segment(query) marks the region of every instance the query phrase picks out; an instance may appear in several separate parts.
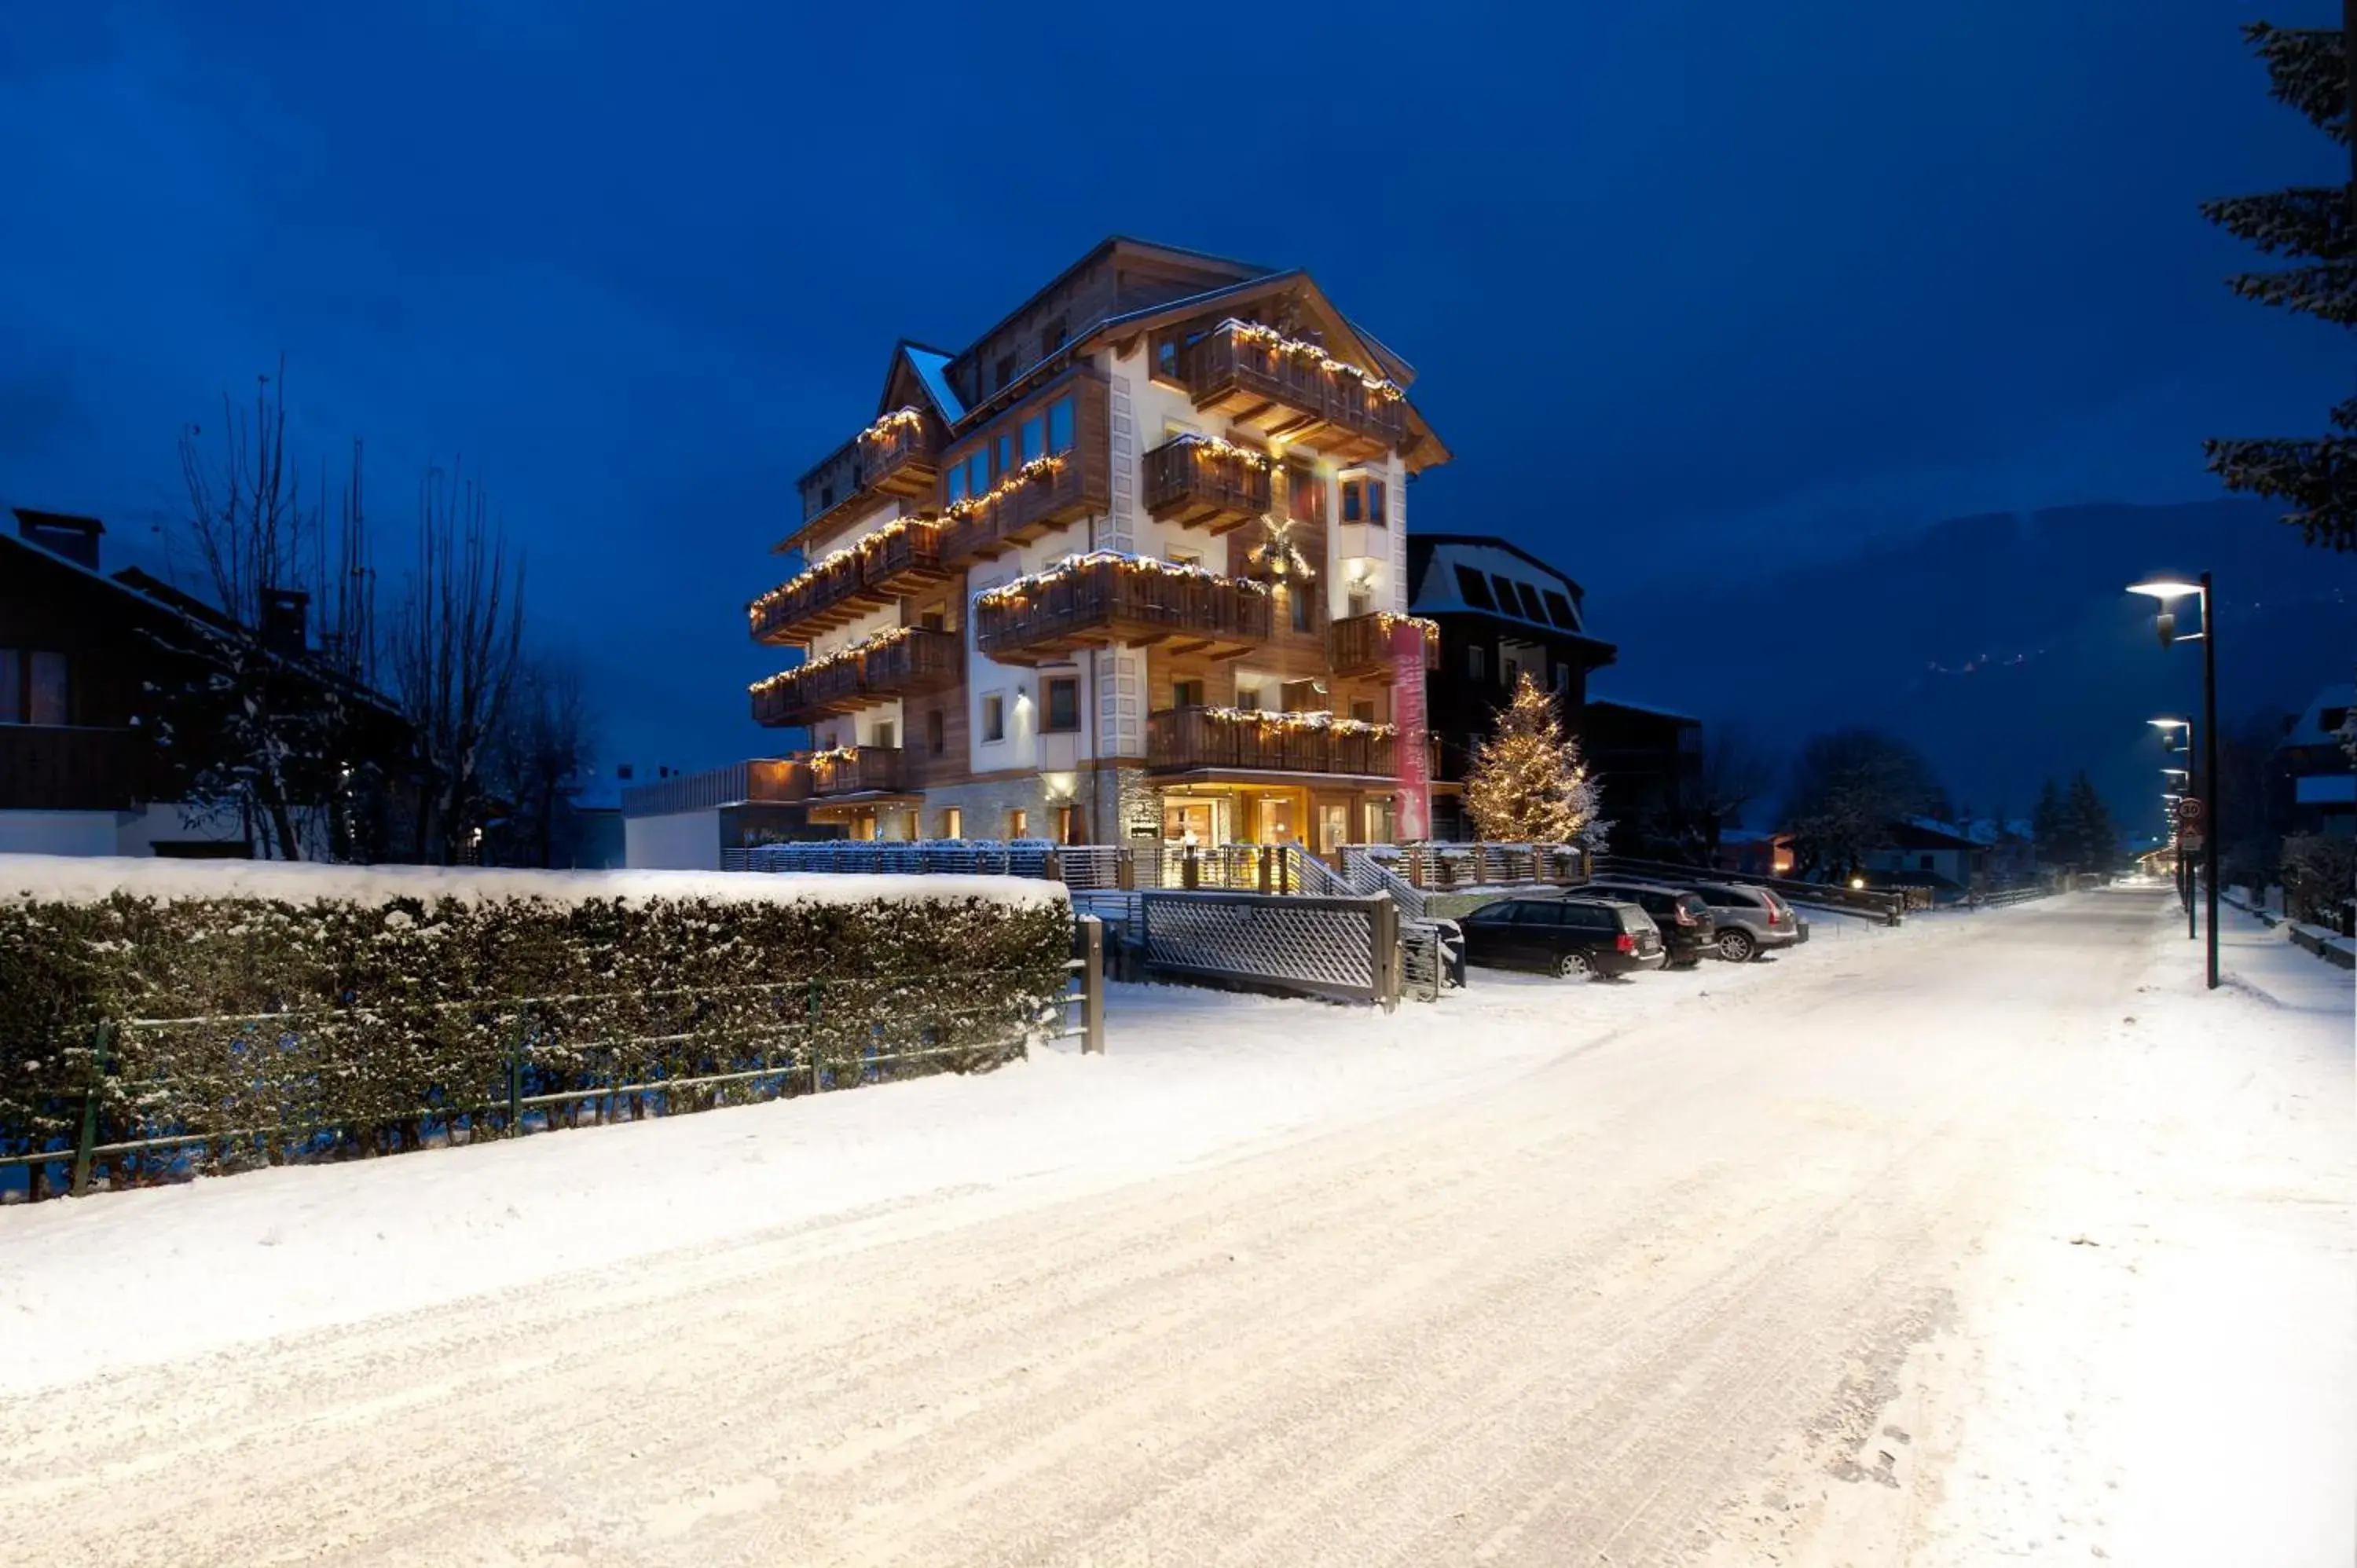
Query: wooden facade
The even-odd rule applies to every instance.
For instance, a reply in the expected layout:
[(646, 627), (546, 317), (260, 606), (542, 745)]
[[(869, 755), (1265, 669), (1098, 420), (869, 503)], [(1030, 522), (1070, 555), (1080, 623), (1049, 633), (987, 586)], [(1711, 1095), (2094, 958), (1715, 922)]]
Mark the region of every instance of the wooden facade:
[[(874, 768), (812, 763), (814, 796), (909, 796), (1020, 781), (986, 763), (1006, 712), (969, 688), (966, 660), (919, 650), (952, 647), (1039, 677), (1028, 683), (993, 673), (1010, 699), (1028, 699), (1022, 754), (1068, 780), (1115, 767), (1213, 789), (1212, 774), (1275, 775), (1276, 784), (1236, 784), (1307, 811), (1347, 806), (1353, 831), (1394, 775), (1390, 642), (1371, 616), (1344, 615), (1333, 584), (1338, 468), (1368, 471), (1375, 487), (1448, 456), (1403, 395), (1414, 370), (1349, 325), (1304, 276), (1119, 239), (1101, 246), (961, 352), (896, 349), (876, 423), (802, 477), (802, 525), (788, 543), (827, 564), (750, 607), (756, 640), (826, 650), (874, 626), (879, 610), (913, 635), (881, 652), (824, 659), (756, 687), (754, 715), (765, 725), (809, 727), (823, 757), (857, 746)], [(1282, 746), (1211, 711), (1243, 701), (1340, 720), (1284, 725)], [(1167, 538), (1173, 528), (1203, 539), (1203, 550), (1169, 548), (1193, 573), (1113, 554), (1105, 539)], [(1091, 662), (1099, 649), (1127, 655), (1144, 687), (1126, 728), (1114, 728), (1110, 664)], [(1354, 517), (1343, 540), (1372, 562), (1389, 561), (1382, 521)], [(1153, 407), (1115, 436), (1114, 381), (1127, 377), (1125, 397)], [(968, 575), (987, 571), (991, 592), (971, 600)]]

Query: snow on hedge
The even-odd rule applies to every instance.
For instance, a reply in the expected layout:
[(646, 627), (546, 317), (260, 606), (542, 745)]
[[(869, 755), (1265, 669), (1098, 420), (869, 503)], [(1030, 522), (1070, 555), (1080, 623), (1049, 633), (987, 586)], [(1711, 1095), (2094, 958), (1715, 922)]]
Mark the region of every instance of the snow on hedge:
[(635, 905), (657, 899), (722, 904), (755, 903), (849, 906), (881, 900), (953, 902), (979, 899), (1023, 908), (1066, 903), (1060, 882), (1006, 876), (808, 875), (673, 871), (544, 871), (468, 867), (331, 865), (300, 863), (0, 854), (0, 902), (100, 903), (119, 893), (142, 900), (243, 899), (296, 904), (329, 900), (351, 902), (536, 900), (570, 908), (602, 899)]

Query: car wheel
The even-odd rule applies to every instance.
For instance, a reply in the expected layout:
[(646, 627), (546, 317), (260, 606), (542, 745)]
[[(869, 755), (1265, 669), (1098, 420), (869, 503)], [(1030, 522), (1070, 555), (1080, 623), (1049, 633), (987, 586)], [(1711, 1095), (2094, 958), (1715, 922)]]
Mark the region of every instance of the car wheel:
[(1728, 962), (1742, 963), (1749, 961), (1757, 952), (1757, 943), (1750, 932), (1738, 927), (1720, 932), (1717, 937), (1717, 947), (1720, 957)]
[(1568, 979), (1584, 979), (1592, 977), (1595, 972), (1592, 961), (1586, 952), (1573, 951), (1561, 956), (1556, 966), (1557, 975)]

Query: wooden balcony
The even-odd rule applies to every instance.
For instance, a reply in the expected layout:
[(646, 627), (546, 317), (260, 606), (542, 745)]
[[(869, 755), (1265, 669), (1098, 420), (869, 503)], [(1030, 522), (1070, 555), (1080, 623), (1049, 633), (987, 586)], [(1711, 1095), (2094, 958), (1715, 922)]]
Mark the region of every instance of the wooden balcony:
[(1365, 460), (1402, 446), (1409, 432), (1405, 401), (1378, 391), (1349, 371), (1328, 371), (1316, 357), (1294, 352), (1243, 330), (1234, 323), (1225, 323), (1184, 350), (1181, 374), (1197, 408), (1222, 413), (1237, 424), (1288, 444), (1306, 444), (1340, 461)]
[(751, 612), (751, 630), (754, 640), (770, 645), (797, 645), (806, 643), (815, 635), (845, 625), (888, 601), (891, 596), (864, 581), (861, 560), (856, 553), (836, 556), (827, 563), (797, 577), (783, 588), (757, 601)]
[(932, 520), (909, 520), (863, 539), (859, 545), (859, 561), (863, 585), (869, 592), (895, 598), (946, 580), (952, 575), (943, 563), (942, 548), (942, 524)]
[(1123, 557), (1102, 557), (1043, 575), (1019, 598), (983, 596), (974, 611), (977, 649), (1001, 663), (1033, 665), (1062, 659), (1079, 648), (1126, 644), (1164, 644), (1176, 653), (1205, 653), (1213, 658), (1232, 658), (1268, 640), (1273, 628), (1269, 595), (1234, 578), (1174, 574), (1132, 564)]
[(851, 794), (898, 793), (904, 786), (903, 751), (898, 747), (857, 746), (837, 752), (815, 754), (809, 761), (813, 796), (822, 798)]
[(0, 810), (118, 811), (129, 808), (135, 800), (135, 731), (124, 728), (0, 724)]
[(1103, 469), (1078, 461), (1074, 454), (1064, 454), (1040, 473), (1000, 486), (985, 501), (963, 503), (951, 510), (942, 547), (942, 558), (954, 562), (992, 559), (1057, 527), (1107, 510), (1110, 504), (1109, 488), (1102, 483)]
[(1205, 529), (1214, 535), (1223, 534), (1265, 515), (1273, 505), (1270, 467), (1265, 460), (1256, 460), (1242, 451), (1193, 435), (1181, 435), (1145, 454), (1141, 460), (1144, 502), (1150, 515), (1160, 521)]
[(1148, 718), (1147, 765), (1149, 771), (1172, 772), (1235, 770), (1394, 778), (1394, 736), (1387, 733), (1264, 722), (1254, 717), (1202, 707), (1180, 707), (1151, 714)]
[(935, 497), (939, 476), (936, 435), (932, 421), (921, 415), (911, 418), (885, 418), (843, 445), (800, 481), (804, 519), (796, 538), (889, 496), (928, 502)]
[[(1388, 619), (1397, 626), (1399, 618), (1372, 613), (1336, 619), (1327, 627), (1328, 660), (1333, 675), (1345, 678), (1389, 677), (1394, 670), (1391, 632), (1383, 624)], [(1427, 631), (1423, 637), (1423, 665), (1427, 671), (1439, 668), (1439, 639)]]
[(860, 662), (859, 687), (863, 702), (930, 695), (957, 686), (963, 672), (963, 644), (958, 634), (921, 628), (909, 629), (899, 638), (868, 651)]
[(956, 685), (963, 671), (963, 650), (956, 634), (925, 628), (914, 628), (855, 658), (837, 658), (787, 673), (753, 692), (752, 707), (755, 722), (773, 727), (798, 726), (878, 702), (931, 694)]

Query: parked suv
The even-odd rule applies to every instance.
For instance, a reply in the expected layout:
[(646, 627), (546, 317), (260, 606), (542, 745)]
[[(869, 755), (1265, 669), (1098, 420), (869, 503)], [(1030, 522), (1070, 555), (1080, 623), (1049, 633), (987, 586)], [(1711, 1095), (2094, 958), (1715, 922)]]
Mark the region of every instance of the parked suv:
[(1609, 878), (1586, 885), (1599, 897), (1635, 902), (1646, 910), (1663, 934), (1669, 969), (1689, 969), (1698, 966), (1705, 955), (1715, 950), (1717, 933), (1712, 907), (1696, 892), (1674, 886)]
[(1731, 962), (1745, 962), (1759, 953), (1807, 941), (1809, 935), (1808, 922), (1770, 889), (1738, 885), (1694, 884), (1691, 889), (1711, 907), (1717, 924), (1716, 944), (1720, 957)]
[(1496, 901), (1478, 908), (1461, 920), (1467, 960), (1483, 965), (1537, 969), (1568, 977), (1615, 975), (1662, 967), (1668, 956), (1660, 930), (1644, 908), (1633, 902), (1593, 897), (1522, 897)]

